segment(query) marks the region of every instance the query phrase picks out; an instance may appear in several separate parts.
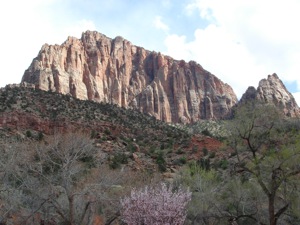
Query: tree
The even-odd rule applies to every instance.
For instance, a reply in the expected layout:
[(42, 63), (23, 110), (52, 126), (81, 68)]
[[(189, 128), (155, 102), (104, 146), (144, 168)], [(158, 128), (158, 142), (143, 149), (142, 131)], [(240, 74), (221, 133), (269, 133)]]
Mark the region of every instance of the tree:
[(39, 200), (40, 206), (39, 211), (43, 211), (44, 215), (52, 215), (52, 218), (58, 218), (66, 224), (72, 225), (83, 224), (89, 224), (93, 219), (93, 217), (100, 208), (107, 209), (106, 204), (116, 208), (114, 204), (118, 202), (116, 197), (116, 201), (111, 197), (115, 193), (110, 193), (112, 186), (119, 185), (123, 180), (123, 174), (109, 170), (107, 165), (101, 165), (104, 161), (103, 155), (100, 148), (95, 148), (93, 141), (88, 137), (82, 134), (74, 133), (58, 134), (47, 139), (47, 142), (36, 145), (32, 163), (28, 165), (28, 172), (35, 181), (35, 188), (30, 191), (36, 190), (30, 194), (36, 195)]
[(0, 177), (1, 181), (0, 186), (0, 223), (32, 225), (41, 224), (63, 224), (68, 225), (87, 224), (92, 224), (95, 219), (99, 218), (99, 214), (106, 219), (107, 225), (120, 218), (120, 198), (128, 194), (133, 186), (138, 187), (143, 186), (160, 178), (160, 176), (156, 178), (148, 173), (124, 170), (111, 170), (106, 162), (107, 155), (98, 144), (96, 148), (92, 139), (81, 133), (69, 133), (67, 134), (57, 134), (53, 136), (45, 136), (43, 141), (38, 142), (31, 139), (22, 141), (16, 139), (6, 140), (1, 140), (0, 145)]
[[(71, 225), (77, 224), (83, 220), (88, 212), (92, 204), (96, 199), (91, 195), (93, 187), (85, 185), (87, 184), (88, 174), (90, 176), (91, 168), (95, 166), (95, 160), (94, 156), (96, 151), (92, 141), (87, 137), (81, 134), (70, 133), (68, 134), (58, 134), (49, 139), (47, 144), (40, 144), (35, 147), (34, 163), (28, 165), (28, 172), (31, 173), (36, 180), (38, 194), (41, 200), (47, 204), (49, 209), (53, 208), (55, 213), (57, 213), (63, 220)], [(77, 201), (81, 201), (82, 205), (81, 212), (75, 212), (78, 208)]]
[[(297, 176), (300, 172), (299, 159), (300, 161), (300, 150), (299, 135), (291, 130), (286, 128), (284, 121), (279, 112), (273, 106), (252, 102), (239, 107), (235, 114), (235, 119), (230, 129), (230, 144), (237, 156), (237, 160), (234, 167), (234, 172), (249, 180), (254, 179), (257, 184), (260, 188), (267, 200), (267, 208), (265, 212), (257, 213), (262, 214), (266, 213), (269, 219), (265, 220), (263, 217), (257, 216), (256, 220), (261, 224), (277, 225), (280, 220), (285, 220), (287, 216), (286, 213), (289, 208), (293, 208), (293, 196), (299, 187), (295, 181)], [(263, 211), (265, 207), (261, 206), (260, 210)]]
[(158, 225), (169, 225), (173, 224), (180, 225), (184, 223), (186, 216), (185, 210), (187, 205), (191, 198), (191, 193), (188, 191), (180, 188), (172, 192), (172, 186), (167, 187), (167, 185), (163, 183), (155, 187), (149, 187), (147, 186), (143, 189), (139, 190), (133, 189), (130, 196), (126, 197), (121, 200), (121, 216), (124, 222), (131, 225), (145, 225), (149, 224)]
[(220, 170), (218, 171), (213, 168), (209, 170), (202, 168), (200, 164), (195, 162), (190, 162), (190, 165), (180, 170), (180, 175), (175, 182), (178, 185), (188, 186), (192, 192), (192, 199), (188, 207), (188, 213), (187, 218), (190, 224), (212, 224), (217, 225), (230, 224), (234, 224), (236, 223), (244, 225), (253, 225), (256, 221), (257, 206), (261, 203), (253, 200), (255, 199), (260, 200), (261, 195), (257, 191), (257, 186), (252, 182), (245, 182), (235, 176), (230, 176), (229, 171)]
[(33, 224), (32, 220), (36, 214), (41, 215), (41, 219), (46, 223), (55, 222), (55, 223), (62, 222), (69, 225), (86, 224), (90, 224), (101, 207), (103, 214), (111, 216), (118, 210), (119, 196), (123, 191), (111, 191), (113, 185), (120, 185), (125, 179), (121, 172), (110, 170), (107, 165), (103, 164), (103, 153), (100, 148), (94, 146), (93, 140), (81, 133), (69, 133), (67, 134), (57, 134), (53, 136), (45, 137), (45, 142), (21, 142), (13, 141), (0, 145), (0, 175), (1, 181), (0, 192), (1, 212), (0, 222), (4, 221), (9, 218), (9, 214), (14, 213), (18, 216), (21, 224)]
[(27, 159), (26, 155), (21, 150), (13, 141), (9, 140), (2, 140), (0, 146), (0, 177), (1, 181), (0, 186), (0, 200), (1, 204), (0, 211), (0, 222), (5, 224), (10, 215), (20, 209), (23, 203), (26, 199), (24, 195), (20, 190), (23, 186), (23, 172), (24, 164), (26, 164)]
[(180, 186), (180, 185), (189, 187), (192, 192), (192, 198), (188, 206), (188, 210), (187, 219), (193, 224), (216, 224), (217, 222), (221, 223), (225, 221), (220, 216), (219, 209), (215, 206), (218, 202), (218, 193), (220, 192), (221, 182), (221, 178), (216, 171), (212, 170), (206, 170), (199, 162), (191, 161), (189, 165), (185, 167), (180, 170), (180, 174), (175, 181), (176, 185)]

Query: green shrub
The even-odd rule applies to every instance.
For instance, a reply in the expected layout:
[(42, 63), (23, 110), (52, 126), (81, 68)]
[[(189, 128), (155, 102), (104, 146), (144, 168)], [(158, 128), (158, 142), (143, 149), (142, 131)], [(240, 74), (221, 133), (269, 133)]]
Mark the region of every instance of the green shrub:
[(202, 151), (204, 156), (206, 156), (208, 153), (208, 149), (205, 147), (203, 147)]
[(176, 154), (183, 154), (185, 152), (181, 149), (178, 149), (176, 152)]
[(86, 167), (90, 169), (91, 168), (97, 167), (96, 166), (96, 162), (94, 157), (90, 155), (86, 156), (84, 156), (79, 159), (80, 161), (84, 163)]
[(97, 138), (98, 134), (95, 130), (92, 130), (91, 133), (91, 138), (93, 139)]
[(111, 135), (111, 131), (110, 130), (106, 128), (104, 132), (106, 135)]
[(206, 136), (212, 136), (212, 135), (208, 129), (204, 129), (201, 133)]
[(149, 155), (152, 156), (154, 155), (156, 149), (155, 146), (151, 146), (148, 152)]
[(128, 162), (128, 156), (126, 154), (122, 153), (119, 153), (115, 154), (111, 160), (111, 162), (109, 164), (110, 168), (115, 169), (119, 168), (121, 164), (127, 164)]
[(39, 141), (43, 140), (44, 136), (45, 135), (41, 132), (39, 132), (37, 138), (38, 142)]
[(215, 152), (210, 152), (209, 154), (209, 158), (214, 158), (216, 154)]
[(27, 130), (26, 133), (26, 137), (31, 138), (32, 136), (32, 134), (30, 130)]
[(198, 147), (197, 146), (193, 146), (192, 151), (192, 153), (196, 153), (198, 151)]
[(228, 166), (229, 162), (225, 159), (222, 159), (219, 163), (219, 167), (223, 169), (224, 170), (228, 168)]
[(186, 164), (187, 160), (185, 156), (183, 157), (182, 157), (179, 159), (181, 164)]
[(207, 171), (210, 170), (210, 159), (208, 158), (202, 158), (199, 160), (199, 164), (202, 169)]
[(132, 153), (136, 152), (137, 150), (137, 146), (133, 145), (133, 143), (131, 142), (129, 143), (128, 143), (127, 147), (127, 151), (131, 152)]
[(161, 152), (158, 152), (156, 160), (157, 166), (158, 164), (159, 171), (164, 172), (166, 171), (166, 162), (164, 158), (163, 152), (159, 151)]

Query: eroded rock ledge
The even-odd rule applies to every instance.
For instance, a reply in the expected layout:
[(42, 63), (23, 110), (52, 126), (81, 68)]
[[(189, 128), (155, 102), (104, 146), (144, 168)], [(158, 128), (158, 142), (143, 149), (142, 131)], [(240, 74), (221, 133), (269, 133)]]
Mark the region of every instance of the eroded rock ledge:
[(22, 82), (32, 83), (37, 88), (71, 95), (80, 99), (87, 99), (99, 102), (105, 102), (118, 105), (126, 108), (131, 107), (139, 110), (144, 113), (152, 115), (161, 120), (168, 122), (190, 123), (202, 119), (218, 119), (226, 117), (230, 113), (231, 107), (237, 103), (237, 98), (231, 87), (204, 69), (194, 61), (188, 62), (175, 60), (159, 53), (148, 51), (141, 47), (135, 46), (120, 36), (112, 39), (100, 33), (93, 31), (83, 33), (81, 39), (70, 37), (61, 45), (44, 45), (35, 59), (23, 75)]

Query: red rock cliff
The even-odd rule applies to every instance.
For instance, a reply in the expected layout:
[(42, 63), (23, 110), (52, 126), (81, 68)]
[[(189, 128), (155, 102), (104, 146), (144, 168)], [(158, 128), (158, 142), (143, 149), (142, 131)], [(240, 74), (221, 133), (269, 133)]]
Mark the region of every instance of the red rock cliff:
[(269, 104), (273, 104), (287, 116), (290, 117), (300, 117), (300, 110), (292, 94), (288, 91), (283, 83), (279, 78), (277, 74), (273, 73), (275, 74), (269, 75), (267, 79), (262, 79), (259, 84), (256, 90), (254, 87), (249, 87), (241, 99), (241, 102), (245, 102), (250, 100), (254, 100), (262, 102)]
[(229, 113), (232, 106), (237, 102), (237, 98), (231, 87), (204, 69), (198, 64), (192, 61), (188, 63), (175, 60), (170, 57), (135, 46), (121, 37), (111, 39), (97, 32), (88, 31), (83, 33), (81, 39), (70, 37), (61, 45), (44, 45), (23, 76), (22, 81), (34, 84), (36, 88), (53, 91), (65, 94), (69, 94), (80, 99), (87, 99), (99, 102), (107, 102), (127, 108), (132, 107), (166, 122), (177, 122), (188, 123), (203, 119), (217, 119), (225, 117)]

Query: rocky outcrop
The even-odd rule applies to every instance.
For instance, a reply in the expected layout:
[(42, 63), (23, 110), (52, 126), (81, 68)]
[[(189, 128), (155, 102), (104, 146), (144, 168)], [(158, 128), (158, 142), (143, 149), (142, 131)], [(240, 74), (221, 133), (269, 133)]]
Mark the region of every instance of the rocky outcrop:
[(109, 38), (97, 32), (88, 31), (83, 33), (81, 39), (70, 37), (61, 45), (44, 45), (35, 59), (23, 75), (22, 82), (34, 84), (36, 88), (72, 95), (73, 97), (114, 104), (127, 108), (134, 108), (144, 113), (152, 115), (158, 119), (168, 122), (176, 122), (188, 123), (203, 119), (217, 119), (225, 117), (229, 114), (232, 106), (237, 102), (237, 98), (231, 87), (204, 69), (194, 61), (188, 62), (175, 60), (159, 53), (148, 51), (141, 47), (135, 46), (128, 41), (121, 37)]
[(267, 79), (263, 79), (260, 81), (257, 90), (253, 87), (249, 87), (239, 102), (246, 102), (250, 100), (257, 100), (269, 104), (273, 104), (279, 109), (287, 116), (291, 117), (295, 117), (300, 116), (300, 111), (298, 106), (292, 94), (288, 91), (283, 83), (275, 73), (270, 76), (269, 74)]

